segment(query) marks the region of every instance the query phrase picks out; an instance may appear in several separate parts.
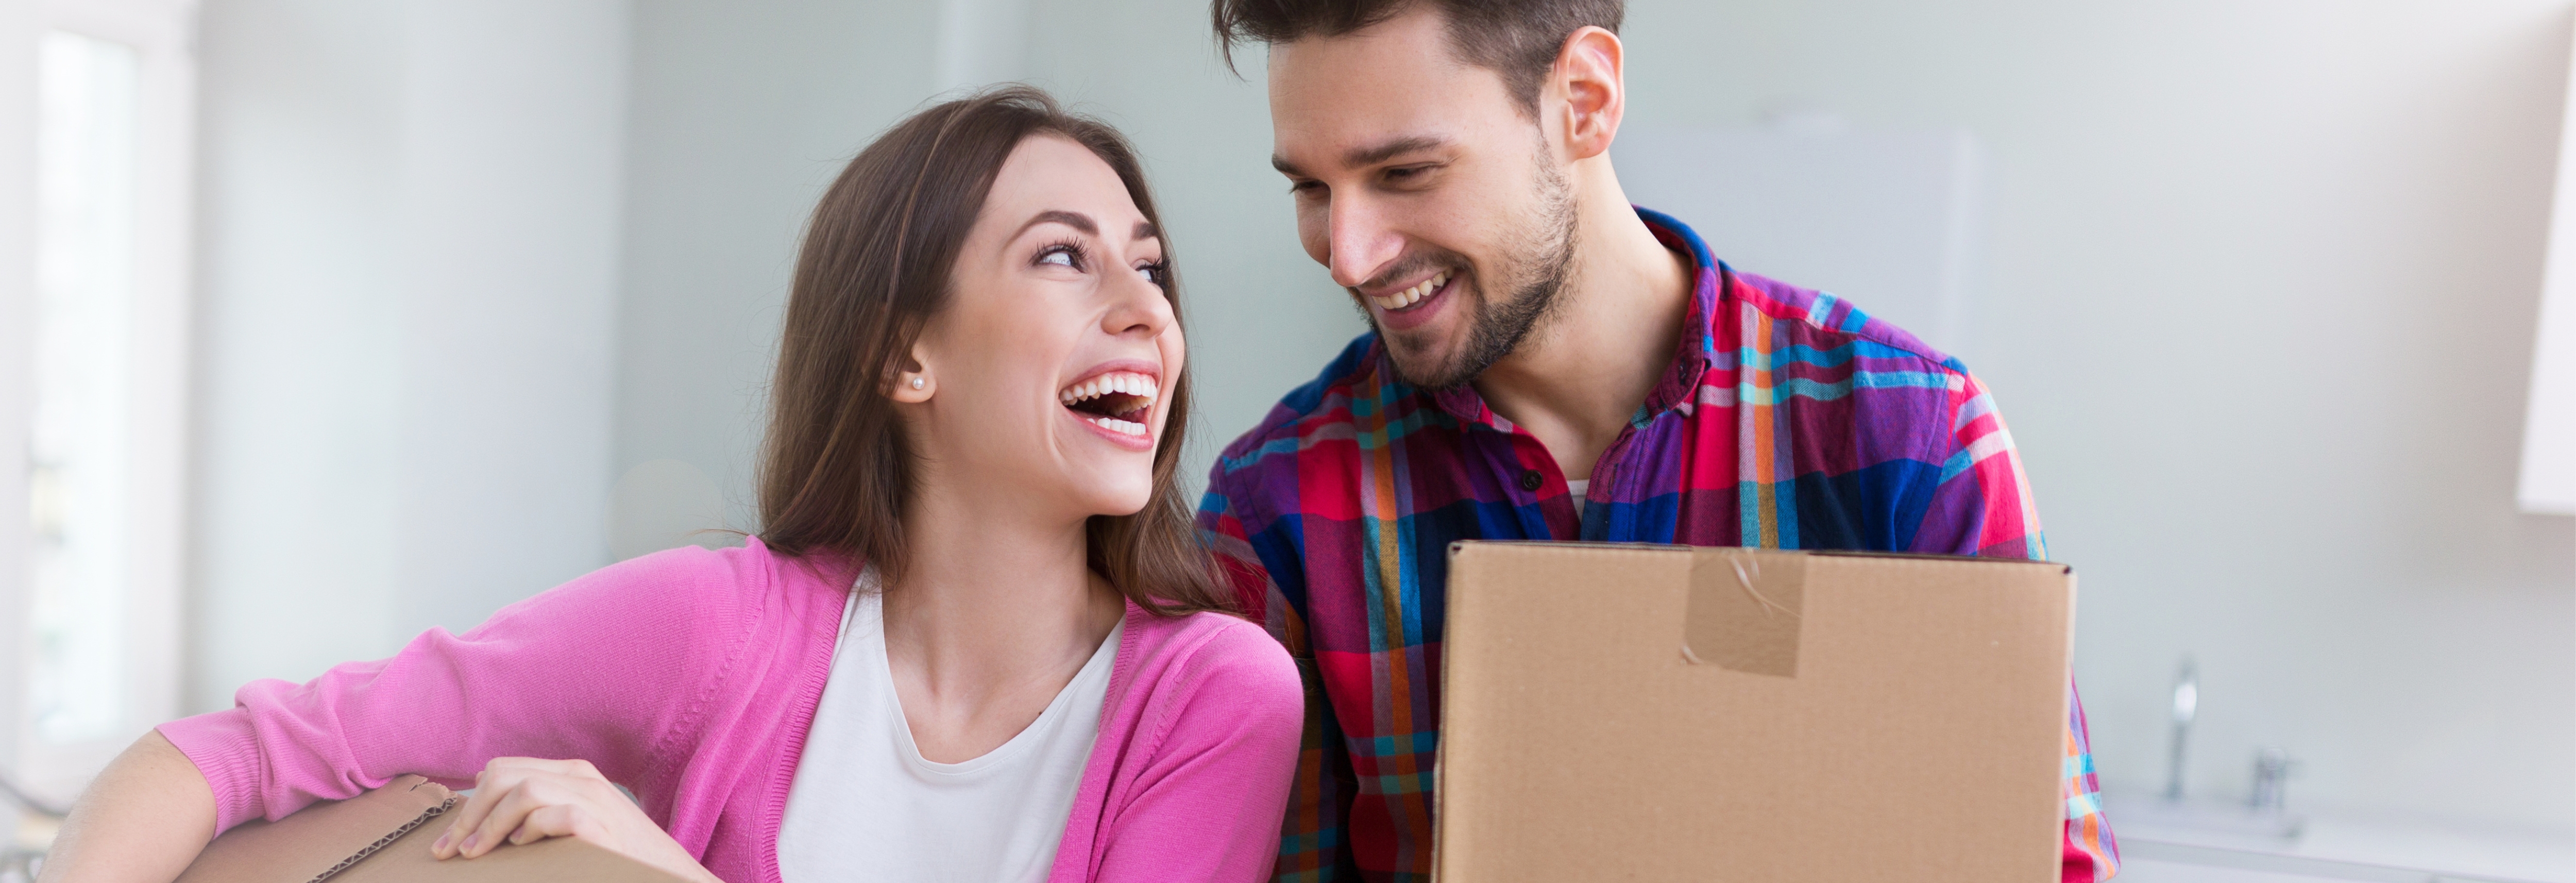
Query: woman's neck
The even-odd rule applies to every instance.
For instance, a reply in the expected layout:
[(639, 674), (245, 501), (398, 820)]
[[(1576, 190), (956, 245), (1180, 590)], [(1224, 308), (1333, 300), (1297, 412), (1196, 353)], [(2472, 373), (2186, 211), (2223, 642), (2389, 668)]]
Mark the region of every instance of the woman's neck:
[(1027, 727), (1086, 662), (1125, 612), (1122, 596), (1088, 569), (1085, 522), (1036, 519), (1009, 494), (954, 494), (925, 488), (905, 520), (905, 571), (886, 587), (883, 605), (887, 653), (907, 719), (925, 758), (950, 763), (982, 755)]

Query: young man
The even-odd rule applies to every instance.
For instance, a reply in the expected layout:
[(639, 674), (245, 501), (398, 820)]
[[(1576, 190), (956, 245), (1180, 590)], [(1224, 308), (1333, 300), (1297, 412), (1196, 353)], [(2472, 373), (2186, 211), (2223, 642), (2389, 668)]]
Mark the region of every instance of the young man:
[[(1279, 879), (1427, 880), (1429, 871), (1447, 544), (1460, 539), (1573, 539), (2042, 557), (2045, 552), (2017, 454), (1986, 390), (1959, 362), (1832, 296), (1731, 270), (1682, 222), (1629, 204), (1607, 155), (1624, 110), (1622, 0), (1214, 0), (1220, 44), (1267, 43), (1276, 168), (1290, 181), (1301, 240), (1375, 327), (1222, 454), (1198, 517), (1250, 608), (1289, 648), (1311, 680), (1306, 742), (1277, 867)], [(2098, 810), (2081, 708), (2074, 705), (2066, 731), (2064, 880), (2101, 880), (2113, 872), (2117, 850)]]

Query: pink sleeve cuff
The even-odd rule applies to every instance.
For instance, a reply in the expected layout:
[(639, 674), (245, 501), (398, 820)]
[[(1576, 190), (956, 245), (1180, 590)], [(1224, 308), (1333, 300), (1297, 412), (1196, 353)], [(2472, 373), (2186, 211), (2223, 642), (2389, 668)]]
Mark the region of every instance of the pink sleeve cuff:
[(156, 729), (196, 766), (213, 793), (217, 810), (217, 835), (245, 821), (264, 816), (258, 740), (247, 709), (238, 708), (165, 722)]

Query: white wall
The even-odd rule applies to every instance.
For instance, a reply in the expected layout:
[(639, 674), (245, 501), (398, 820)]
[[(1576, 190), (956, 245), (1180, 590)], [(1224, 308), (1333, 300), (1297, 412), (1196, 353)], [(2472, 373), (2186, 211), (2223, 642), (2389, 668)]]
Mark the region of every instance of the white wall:
[(199, 445), (190, 707), (223, 708), (237, 684), (258, 677), (305, 678), (340, 660), (382, 656), (431, 625), (461, 631), (499, 607), (605, 562), (617, 228), (628, 35), (624, 3), (605, 0), (524, 5), (488, 0), (356, 5), (315, 0), (216, 0), (203, 9)]
[(2105, 787), (2143, 790), (2161, 783), (2167, 691), (2179, 656), (2197, 653), (2202, 680), (2195, 788), (2241, 795), (2255, 745), (2284, 745), (2304, 764), (2288, 791), (2300, 805), (2432, 814), (2562, 829), (2576, 824), (2576, 533), (2568, 518), (2515, 513), (2514, 473), (2571, 24), (2562, 0), (2484, 0), (2458, 3), (2192, 2), (2135, 5), (1824, 0), (1793, 4), (1633, 3), (1629, 28), (1632, 121), (1742, 125), (1773, 106), (1827, 106), (1864, 125), (1968, 127), (1989, 149), (1991, 239), (1973, 349), (1959, 354), (1994, 387), (2027, 461), (2055, 557), (2076, 564), (2083, 582), (2077, 660)]

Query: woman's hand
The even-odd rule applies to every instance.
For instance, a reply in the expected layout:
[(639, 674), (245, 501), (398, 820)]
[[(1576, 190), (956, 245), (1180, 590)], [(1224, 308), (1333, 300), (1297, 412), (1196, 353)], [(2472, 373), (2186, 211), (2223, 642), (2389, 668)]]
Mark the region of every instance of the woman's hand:
[(479, 857), (506, 843), (522, 844), (552, 837), (569, 837), (584, 840), (686, 879), (721, 883), (588, 761), (507, 757), (494, 759), (478, 777), (475, 793), (454, 814), (453, 822), (431, 848), (438, 859)]

